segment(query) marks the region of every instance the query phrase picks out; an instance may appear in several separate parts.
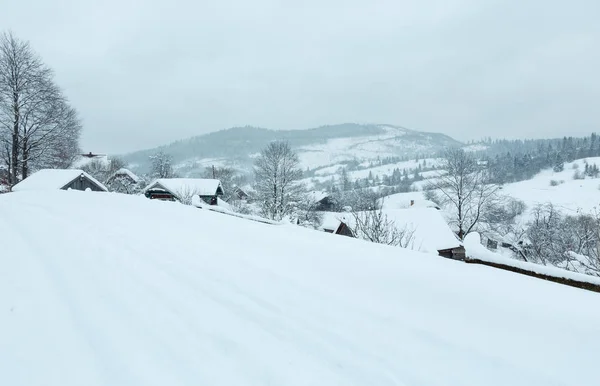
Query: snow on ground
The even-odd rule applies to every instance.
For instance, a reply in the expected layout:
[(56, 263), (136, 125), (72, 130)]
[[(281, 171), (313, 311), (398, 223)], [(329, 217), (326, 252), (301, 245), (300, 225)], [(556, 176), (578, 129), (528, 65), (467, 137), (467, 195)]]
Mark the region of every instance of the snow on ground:
[[(566, 163), (564, 171), (556, 173), (551, 169), (544, 170), (530, 180), (504, 185), (502, 192), (525, 202), (530, 209), (537, 204), (543, 204), (551, 201), (556, 207), (567, 214), (576, 214), (578, 209), (588, 212), (600, 206), (600, 179), (573, 180), (573, 175), (578, 170), (583, 172), (585, 166), (583, 159), (570, 163)], [(600, 167), (600, 158), (586, 158), (589, 165), (597, 164)], [(559, 186), (550, 186), (553, 180), (558, 182)], [(573, 169), (573, 164), (579, 165), (578, 169)], [(564, 180), (564, 184), (559, 182)]]
[(472, 265), (289, 225), (269, 225), (178, 204), (113, 193), (56, 191), (1, 194), (0, 200), (0, 385), (37, 385), (315, 385), (597, 385), (597, 355), (600, 345), (600, 298), (598, 294), (483, 266)]
[(401, 138), (409, 132), (405, 129), (386, 126), (380, 126), (385, 130), (381, 134), (347, 138), (340, 138), (330, 139), (321, 144), (316, 144), (299, 147), (297, 150), (302, 165), (312, 168), (330, 165), (346, 161), (357, 160), (375, 159), (378, 157), (393, 157), (406, 152), (413, 153), (420, 151), (425, 152), (429, 152), (431, 148), (429, 144), (421, 144), (414, 142), (401, 140)]

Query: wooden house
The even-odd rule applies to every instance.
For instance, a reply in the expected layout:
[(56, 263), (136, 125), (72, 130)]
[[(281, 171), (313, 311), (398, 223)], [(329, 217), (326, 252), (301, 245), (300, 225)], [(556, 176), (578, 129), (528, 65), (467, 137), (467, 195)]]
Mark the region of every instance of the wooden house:
[(354, 234), (349, 226), (343, 221), (339, 221), (339, 222), (338, 226), (334, 228), (336, 229), (330, 228), (323, 228), (325, 232), (340, 235), (351, 237), (355, 237)]
[(335, 205), (336, 205), (335, 201), (331, 196), (331, 195), (325, 192), (315, 191), (308, 193), (309, 200), (315, 205), (315, 210), (325, 212), (331, 212), (335, 209)]
[(355, 237), (355, 236), (349, 224), (352, 222), (346, 218), (350, 217), (343, 214), (335, 213), (329, 213), (323, 218), (323, 223), (321, 227), (324, 232), (351, 237)]
[(198, 196), (205, 202), (210, 205), (218, 205), (220, 198), (224, 193), (220, 180), (214, 179), (182, 178), (165, 178), (152, 181), (143, 191), (147, 198), (175, 200), (186, 203), (191, 203), (193, 196)]
[[(436, 254), (442, 257), (460, 260), (465, 260), (465, 250), (462, 243), (450, 227), (443, 216), (443, 212), (433, 207), (410, 207), (405, 209), (384, 209), (384, 214), (398, 231), (406, 232), (408, 238), (405, 242), (408, 249), (429, 253)], [(322, 229), (326, 232), (339, 234), (356, 236), (351, 233), (355, 225), (355, 221), (353, 215), (349, 213), (325, 213)]]
[(53, 190), (71, 190), (107, 192), (108, 190), (105, 186), (90, 175), (82, 170), (74, 169), (43, 169), (31, 175), (19, 183), (12, 187), (12, 191)]
[(231, 200), (242, 201), (250, 201), (251, 199), (248, 193), (240, 187), (237, 186), (233, 188), (230, 198)]

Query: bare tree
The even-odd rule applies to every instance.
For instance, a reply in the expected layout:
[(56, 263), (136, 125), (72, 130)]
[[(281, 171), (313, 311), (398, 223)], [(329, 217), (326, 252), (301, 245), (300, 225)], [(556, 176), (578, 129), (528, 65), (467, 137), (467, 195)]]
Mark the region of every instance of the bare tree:
[(295, 215), (298, 220), (299, 225), (316, 229), (322, 225), (323, 221), (323, 213), (318, 211), (318, 202), (315, 201), (312, 196), (308, 194), (304, 194), (298, 201), (294, 209)]
[(435, 196), (431, 192), (427, 195), (436, 202), (449, 208), (453, 211), (453, 219), (451, 223), (457, 227), (459, 239), (463, 240), (466, 235), (475, 230), (487, 208), (494, 203), (499, 189), (497, 185), (487, 183), (487, 175), (485, 166), (479, 165), (476, 159), (461, 149), (451, 149), (446, 152), (445, 158), (441, 167), (442, 171), (426, 185), (426, 190), (435, 191)]
[(362, 211), (352, 211), (352, 215), (354, 224), (351, 227), (353, 234), (357, 237), (371, 242), (412, 249), (414, 246), (414, 238), (415, 230), (408, 227), (399, 228), (394, 221), (388, 218), (381, 206), (377, 209)]
[(172, 156), (167, 154), (163, 151), (159, 151), (159, 152), (151, 156), (150, 157), (152, 163), (151, 170), (151, 178), (171, 178), (175, 177), (175, 175), (172, 164), (173, 160)]
[(32, 167), (37, 168), (57, 164), (63, 164), (78, 152), (78, 144), (81, 128), (81, 124), (74, 109), (70, 107), (62, 92), (54, 82), (52, 72), (33, 51), (28, 42), (18, 40), (12, 33), (4, 33), (0, 38), (0, 146), (2, 158), (7, 164), (9, 184), (16, 184), (20, 178), (27, 178)]
[(255, 189), (257, 193), (257, 201), (260, 207), (262, 215), (270, 219), (278, 221), (286, 216), (291, 214), (296, 204), (299, 200), (302, 189), (298, 182), (302, 175), (298, 155), (293, 151), (288, 143), (279, 141), (270, 143), (261, 153), (255, 162), (254, 170), (255, 178)]
[(213, 166), (205, 168), (203, 176), (205, 178), (214, 179), (218, 179), (221, 183), (225, 195), (231, 195), (235, 185), (236, 173), (235, 169), (223, 166), (224, 167), (218, 167)]

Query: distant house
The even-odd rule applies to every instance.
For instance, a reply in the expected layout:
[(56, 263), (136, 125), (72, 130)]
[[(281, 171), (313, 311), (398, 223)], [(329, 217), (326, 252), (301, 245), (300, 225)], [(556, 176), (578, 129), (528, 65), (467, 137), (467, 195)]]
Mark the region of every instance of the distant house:
[(23, 191), (48, 190), (68, 190), (70, 189), (83, 191), (88, 190), (102, 192), (107, 192), (108, 190), (104, 185), (82, 170), (74, 169), (43, 169), (31, 175), (11, 188), (13, 192)]
[(315, 210), (319, 211), (330, 212), (334, 210), (335, 206), (335, 202), (329, 193), (317, 191), (314, 191), (307, 194), (312, 203), (316, 204)]
[(389, 209), (384, 211), (388, 219), (392, 221), (398, 229), (412, 232), (413, 238), (408, 248), (424, 252), (436, 253), (440, 256), (458, 260), (464, 260), (465, 256), (465, 250), (462, 243), (449, 226), (441, 211), (435, 207), (420, 207), (412, 206), (407, 209)]
[(241, 188), (236, 186), (237, 187), (234, 187), (230, 198), (234, 200), (243, 201), (248, 201), (250, 200), (250, 196), (248, 195), (246, 191)]
[(351, 237), (355, 237), (354, 233), (348, 224), (349, 222), (346, 218), (347, 216), (336, 214), (331, 213), (331, 215), (325, 216), (321, 227), (324, 232)]
[(84, 153), (75, 158), (71, 166), (72, 168), (80, 169), (85, 167), (91, 164), (95, 164), (107, 171), (110, 169), (110, 160), (106, 154), (97, 154), (90, 152)]
[[(426, 208), (411, 207), (406, 209), (383, 209), (388, 221), (392, 221), (397, 229), (411, 235), (407, 248), (418, 251), (436, 254), (443, 257), (460, 260), (465, 260), (465, 251), (462, 243), (451, 229), (443, 216), (441, 211), (435, 208)], [(355, 236), (351, 233), (355, 223), (354, 217), (348, 213), (329, 213), (324, 216), (322, 228), (324, 232)]]
[(325, 232), (340, 235), (351, 237), (355, 237), (354, 234), (348, 225), (343, 221), (339, 221), (339, 223), (337, 227), (331, 228), (323, 228)]
[(154, 181), (146, 187), (143, 191), (146, 197), (153, 199), (172, 200), (176, 200), (185, 203), (191, 204), (192, 197), (197, 195), (205, 202), (210, 205), (218, 205), (219, 199), (224, 193), (220, 180), (214, 179), (180, 178), (170, 178), (172, 179), (163, 178)]
[(138, 184), (141, 180), (140, 178), (128, 169), (124, 168), (121, 168), (115, 172), (107, 179), (106, 184), (109, 185), (114, 181), (118, 179), (124, 180), (133, 184)]

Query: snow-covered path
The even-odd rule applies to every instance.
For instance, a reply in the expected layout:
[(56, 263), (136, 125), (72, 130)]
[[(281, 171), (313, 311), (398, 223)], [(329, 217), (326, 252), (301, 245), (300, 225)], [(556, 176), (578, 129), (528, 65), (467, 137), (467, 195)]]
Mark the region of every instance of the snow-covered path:
[(600, 295), (504, 272), (288, 226), (272, 226), (169, 203), (111, 194), (74, 192), (30, 193), (0, 195), (0, 385), (473, 385), (597, 385), (596, 363), (600, 345)]

